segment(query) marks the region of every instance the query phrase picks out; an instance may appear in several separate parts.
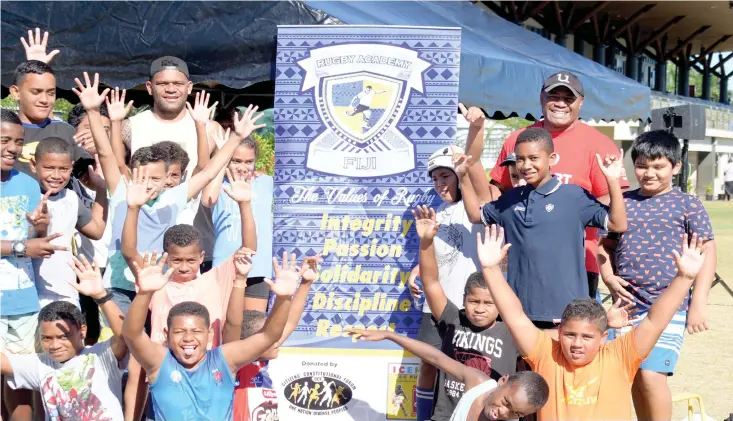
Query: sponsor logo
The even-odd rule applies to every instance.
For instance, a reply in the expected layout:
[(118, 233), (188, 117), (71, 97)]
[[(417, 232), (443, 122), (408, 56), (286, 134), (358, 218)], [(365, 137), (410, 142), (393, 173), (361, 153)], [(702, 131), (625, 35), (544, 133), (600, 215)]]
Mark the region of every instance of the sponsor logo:
[(277, 401), (269, 401), (263, 403), (254, 409), (251, 416), (252, 421), (279, 421)]
[(418, 364), (388, 364), (388, 378), (387, 411), (386, 415), (388, 420), (412, 420), (416, 419), (417, 413), (417, 398), (416, 394), (417, 384)]
[(356, 386), (352, 381), (338, 374), (324, 371), (310, 371), (287, 378), (282, 384), (284, 388), (284, 395), (290, 407), (289, 409), (303, 415), (328, 415), (347, 411), (347, 405), (351, 400)]

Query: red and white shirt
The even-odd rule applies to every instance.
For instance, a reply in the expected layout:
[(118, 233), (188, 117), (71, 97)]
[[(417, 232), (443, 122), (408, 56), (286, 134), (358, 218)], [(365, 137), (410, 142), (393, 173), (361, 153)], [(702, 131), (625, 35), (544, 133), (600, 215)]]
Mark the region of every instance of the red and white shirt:
[(237, 383), (235, 386), (233, 408), (233, 421), (278, 421), (278, 412), (277, 393), (272, 387), (272, 382), (267, 371), (267, 361), (256, 361), (240, 369), (237, 374)]

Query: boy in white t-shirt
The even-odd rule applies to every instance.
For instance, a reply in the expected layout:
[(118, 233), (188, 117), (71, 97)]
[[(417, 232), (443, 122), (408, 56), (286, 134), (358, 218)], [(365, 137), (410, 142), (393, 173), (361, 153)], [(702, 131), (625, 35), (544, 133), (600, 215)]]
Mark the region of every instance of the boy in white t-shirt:
[(101, 177), (94, 177), (93, 182), (97, 193), (91, 210), (84, 204), (76, 192), (65, 188), (70, 179), (73, 164), (71, 144), (60, 138), (49, 138), (39, 141), (34, 157), (30, 162), (31, 169), (36, 175), (43, 194), (50, 193), (47, 201), (50, 217), (49, 232), (63, 234), (52, 243), (62, 246), (69, 247), (67, 251), (58, 251), (46, 259), (34, 259), (33, 264), (41, 308), (54, 301), (67, 301), (79, 307), (79, 293), (70, 285), (74, 280), (74, 273), (68, 266), (72, 256), (71, 247), (75, 229), (88, 238), (98, 241), (104, 233), (107, 217), (107, 206), (106, 185)]
[(9, 386), (14, 389), (40, 390), (47, 419), (62, 421), (75, 421), (83, 419), (100, 419), (122, 420), (121, 395), (122, 369), (128, 352), (126, 344), (121, 335), (122, 331), (123, 317), (111, 294), (105, 290), (99, 268), (82, 257), (81, 261), (74, 258), (74, 265), (68, 264), (80, 282), (71, 281), (70, 285), (78, 292), (93, 298), (110, 322), (114, 336), (109, 340), (90, 347), (83, 346), (88, 328), (78, 307), (64, 301), (54, 302), (42, 308), (38, 316), (40, 344), (44, 352), (40, 354), (0, 354), (0, 370), (8, 379)]

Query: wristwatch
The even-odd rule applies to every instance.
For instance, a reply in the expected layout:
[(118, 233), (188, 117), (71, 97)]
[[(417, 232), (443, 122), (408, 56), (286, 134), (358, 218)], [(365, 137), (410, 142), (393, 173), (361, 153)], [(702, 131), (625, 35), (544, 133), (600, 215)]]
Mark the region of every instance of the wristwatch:
[(113, 295), (111, 291), (109, 290), (108, 289), (106, 295), (97, 299), (98, 298), (93, 298), (93, 299), (97, 305), (101, 305), (100, 306), (113, 298)]
[(22, 258), (26, 257), (26, 242), (23, 240), (16, 240), (11, 243), (11, 247), (12, 251), (14, 257), (18, 258)]

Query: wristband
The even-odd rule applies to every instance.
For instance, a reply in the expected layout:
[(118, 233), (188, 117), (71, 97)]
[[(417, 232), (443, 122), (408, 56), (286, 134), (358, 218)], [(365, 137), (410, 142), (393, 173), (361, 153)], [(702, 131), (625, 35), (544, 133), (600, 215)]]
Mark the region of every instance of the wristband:
[(100, 306), (102, 305), (113, 298), (113, 297), (112, 293), (108, 290), (107, 289), (107, 294), (104, 296), (98, 299), (94, 298), (93, 299), (96, 304)]

